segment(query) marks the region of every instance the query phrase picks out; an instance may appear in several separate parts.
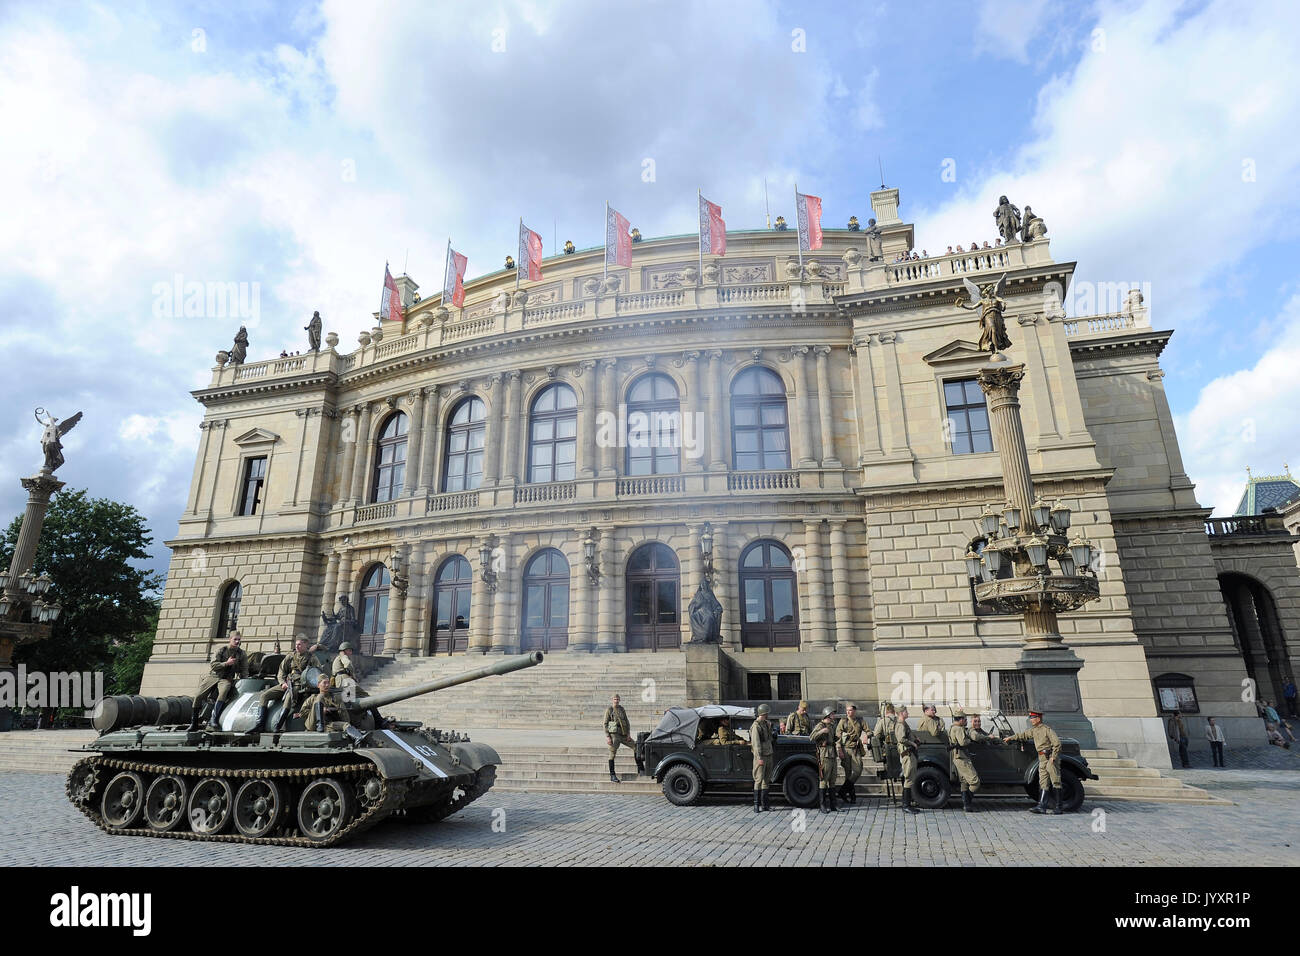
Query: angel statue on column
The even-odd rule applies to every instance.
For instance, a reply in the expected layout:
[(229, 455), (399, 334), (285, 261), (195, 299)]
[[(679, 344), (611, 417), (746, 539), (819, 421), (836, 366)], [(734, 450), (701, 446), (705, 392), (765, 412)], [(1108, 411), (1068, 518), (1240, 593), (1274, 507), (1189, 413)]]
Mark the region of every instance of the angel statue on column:
[(42, 449), (46, 459), (41, 470), (44, 474), (50, 475), (65, 462), (62, 452), (61, 438), (79, 422), (83, 413), (79, 412), (67, 419), (61, 421), (39, 406), (35, 411), (36, 421), (44, 427), (41, 441)]
[(1003, 313), (1006, 303), (1000, 296), (1004, 286), (1006, 273), (996, 282), (978, 286), (968, 278), (963, 276), (962, 280), (966, 290), (965, 294), (959, 294), (956, 305), (972, 311), (978, 309), (981, 313), (979, 321), (981, 332), (979, 346), (982, 351), (989, 351), (992, 361), (1004, 361), (1001, 350), (1010, 347), (1012, 343), (1006, 331)]

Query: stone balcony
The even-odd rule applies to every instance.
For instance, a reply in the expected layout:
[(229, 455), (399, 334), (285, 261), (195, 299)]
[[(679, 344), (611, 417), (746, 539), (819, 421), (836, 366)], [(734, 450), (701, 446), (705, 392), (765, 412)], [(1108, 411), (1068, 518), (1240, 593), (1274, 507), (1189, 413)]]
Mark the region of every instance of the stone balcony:
[(1290, 532), (1286, 529), (1282, 515), (1273, 513), (1251, 516), (1238, 516), (1219, 518), (1210, 518), (1205, 521), (1205, 531), (1208, 536), (1219, 539), (1270, 536), (1289, 536)]

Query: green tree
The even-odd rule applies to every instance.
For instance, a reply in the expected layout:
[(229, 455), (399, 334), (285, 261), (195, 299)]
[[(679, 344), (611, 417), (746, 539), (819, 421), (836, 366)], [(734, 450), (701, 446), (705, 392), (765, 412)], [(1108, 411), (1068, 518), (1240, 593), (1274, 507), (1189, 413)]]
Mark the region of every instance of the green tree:
[[(120, 660), (124, 679), (130, 679), (134, 662), (142, 652), (147, 660), (157, 616), (163, 577), (133, 566), (131, 562), (147, 560), (152, 539), (143, 516), (131, 506), (106, 499), (91, 499), (84, 490), (64, 490), (53, 496), (33, 561), (33, 572), (48, 571), (55, 583), (46, 599), (56, 599), (63, 609), (49, 639), (19, 648), (17, 656), (31, 670), (54, 671), (104, 670), (107, 693), (122, 690), (115, 675)], [(10, 523), (0, 544), (0, 560), (7, 569), (23, 522), (20, 515)]]

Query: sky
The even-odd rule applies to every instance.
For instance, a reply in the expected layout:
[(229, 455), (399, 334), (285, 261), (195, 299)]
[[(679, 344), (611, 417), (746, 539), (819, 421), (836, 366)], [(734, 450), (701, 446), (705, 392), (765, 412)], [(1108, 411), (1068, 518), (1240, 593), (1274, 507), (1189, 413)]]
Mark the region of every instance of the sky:
[[(734, 2), (371, 3), (3, 4), (0, 13), (0, 299), (0, 351), (6, 358), (5, 414), (0, 417), (0, 521), (21, 513), (26, 498), (16, 479), (41, 463), (34, 407), (86, 417), (65, 439), (64, 482), (138, 507), (154, 531), (153, 569), (164, 570), (192, 475), (203, 409), (188, 393), (209, 383), (214, 356), (246, 324), (252, 362), (306, 346), (302, 329), (315, 309), (348, 349), (374, 321), (385, 261), (437, 294), (448, 238), (468, 257), (470, 277), (496, 271), (513, 248), (519, 216), (543, 236), (548, 256), (567, 239), (584, 248), (601, 243), (606, 199), (648, 237), (692, 232), (696, 188), (721, 205), (730, 229), (763, 227), (765, 180), (772, 213), (793, 220), (792, 185), (822, 196), (827, 227), (870, 216), (869, 192), (884, 182), (901, 190), (901, 218), (915, 224), (918, 249), (995, 238), (992, 211), (1001, 193), (1045, 219), (1055, 260), (1079, 262), (1069, 314), (1119, 309), (1089, 292), (1133, 283), (1144, 290), (1154, 327), (1176, 332), (1160, 360), (1186, 466), (1202, 505), (1230, 515), (1243, 490), (1247, 466), (1271, 475), (1293, 460), (1300, 435), (1300, 135), (1300, 5), (1290, 2), (1058, 2), (1047, 0), (882, 4)], [(229, 307), (191, 316), (173, 307), (174, 286), (236, 283)]]

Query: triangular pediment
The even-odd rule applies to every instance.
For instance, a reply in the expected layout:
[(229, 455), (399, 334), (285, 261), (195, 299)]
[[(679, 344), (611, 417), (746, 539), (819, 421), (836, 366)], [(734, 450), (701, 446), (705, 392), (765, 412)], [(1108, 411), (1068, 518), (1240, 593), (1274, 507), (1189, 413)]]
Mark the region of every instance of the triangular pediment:
[(236, 437), (233, 441), (239, 445), (244, 445), (267, 444), (279, 441), (279, 436), (265, 429), (258, 427), (250, 430)]
[(951, 342), (925, 355), (923, 359), (926, 363), (934, 365), (958, 362), (981, 361), (987, 361), (988, 354), (980, 349), (977, 343), (958, 339)]

